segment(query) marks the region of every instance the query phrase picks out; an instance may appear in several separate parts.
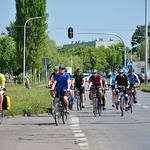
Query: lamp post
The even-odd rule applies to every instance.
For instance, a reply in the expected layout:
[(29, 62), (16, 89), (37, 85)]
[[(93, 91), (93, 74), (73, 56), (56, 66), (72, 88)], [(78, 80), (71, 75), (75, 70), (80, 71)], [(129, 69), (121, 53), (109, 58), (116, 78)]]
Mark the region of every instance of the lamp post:
[[(25, 77), (25, 55), (26, 41), (26, 25), (28, 22), (29, 21), (34, 19), (43, 18), (41, 17), (32, 17), (34, 18), (30, 18), (25, 22), (24, 27), (24, 46), (23, 59), (23, 74)], [(24, 82), (24, 81), (23, 80), (23, 82)]]

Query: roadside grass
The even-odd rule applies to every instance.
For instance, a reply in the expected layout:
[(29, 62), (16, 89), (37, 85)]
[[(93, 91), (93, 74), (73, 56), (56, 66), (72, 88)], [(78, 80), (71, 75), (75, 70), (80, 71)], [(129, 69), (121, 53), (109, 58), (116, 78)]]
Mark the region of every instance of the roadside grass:
[(138, 86), (138, 90), (145, 91), (150, 91), (150, 84), (142, 84), (139, 88)]
[(24, 115), (24, 111), (25, 112), (29, 114), (38, 114), (48, 112), (48, 108), (49, 110), (51, 107), (51, 99), (49, 91), (49, 89), (46, 89), (44, 85), (43, 84), (39, 85), (31, 85), (31, 89), (26, 89), (25, 86), (21, 85), (17, 85), (12, 84), (8, 85), (6, 85), (6, 89), (5, 94), (9, 96), (11, 100), (11, 106), (10, 110), (5, 110), (5, 114), (6, 116), (15, 115)]

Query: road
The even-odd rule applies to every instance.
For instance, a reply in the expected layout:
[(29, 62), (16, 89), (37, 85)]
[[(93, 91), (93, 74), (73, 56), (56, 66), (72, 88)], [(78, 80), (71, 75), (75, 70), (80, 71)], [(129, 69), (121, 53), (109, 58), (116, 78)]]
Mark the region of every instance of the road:
[(149, 150), (150, 146), (150, 141), (149, 143), (150, 135), (150, 100), (149, 102), (150, 93), (138, 92), (138, 102), (135, 106), (133, 110), (133, 115), (129, 112), (125, 112), (123, 117), (120, 116), (120, 111), (116, 110), (111, 107), (111, 91), (106, 92), (107, 101), (107, 105), (106, 110), (102, 112), (102, 116), (93, 117), (92, 108), (88, 99), (88, 93), (86, 93), (86, 107), (81, 111), (77, 111), (75, 105), (68, 118), (68, 123), (64, 125), (62, 123), (58, 126), (54, 125), (54, 120), (51, 115), (46, 114), (48, 113), (37, 115), (33, 115), (29, 117), (18, 116), (6, 118), (4, 118), (3, 122), (0, 126), (0, 150), (42, 150), (81, 150), (124, 150), (128, 149), (137, 150)]

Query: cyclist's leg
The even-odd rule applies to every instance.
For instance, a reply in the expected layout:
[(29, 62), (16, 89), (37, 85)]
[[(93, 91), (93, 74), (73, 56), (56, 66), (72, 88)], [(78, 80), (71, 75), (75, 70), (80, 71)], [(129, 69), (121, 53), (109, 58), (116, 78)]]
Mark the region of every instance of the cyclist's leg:
[(83, 88), (80, 88), (81, 97), (82, 103), (82, 108), (86, 107), (85, 106), (84, 101), (85, 98), (84, 97), (85, 87), (81, 87)]
[(66, 110), (68, 113), (69, 111), (69, 103), (67, 95), (67, 93), (64, 93), (63, 99), (65, 104)]
[(126, 88), (123, 92), (124, 94), (125, 105), (125, 109), (127, 112), (128, 109), (128, 105), (129, 107), (128, 103), (129, 105), (129, 98), (128, 93)]
[(111, 86), (112, 94), (112, 107), (115, 107), (115, 85), (113, 85)]
[(4, 91), (0, 91), (0, 109), (2, 109), (3, 99), (3, 97)]
[(137, 88), (134, 88), (134, 103), (137, 103)]

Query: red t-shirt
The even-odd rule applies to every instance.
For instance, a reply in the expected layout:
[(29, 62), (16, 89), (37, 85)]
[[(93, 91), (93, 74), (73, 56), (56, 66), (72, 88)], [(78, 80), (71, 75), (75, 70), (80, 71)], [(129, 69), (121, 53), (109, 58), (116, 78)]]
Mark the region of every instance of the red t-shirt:
[(89, 82), (92, 82), (93, 86), (100, 86), (100, 81), (102, 81), (102, 77), (103, 76), (99, 75), (95, 77), (93, 76), (92, 75), (89, 79)]

